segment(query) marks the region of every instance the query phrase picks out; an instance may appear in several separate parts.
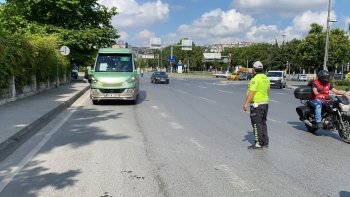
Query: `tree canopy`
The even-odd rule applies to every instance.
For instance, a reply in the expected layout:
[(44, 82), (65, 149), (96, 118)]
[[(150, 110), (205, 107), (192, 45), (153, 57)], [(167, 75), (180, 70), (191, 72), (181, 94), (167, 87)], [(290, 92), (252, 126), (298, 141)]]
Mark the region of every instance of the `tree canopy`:
[(13, 34), (22, 34), (26, 35), (31, 34), (48, 35), (52, 35), (58, 38), (57, 41), (60, 46), (64, 45), (69, 47), (71, 52), (69, 56), (70, 60), (81, 66), (91, 66), (98, 48), (110, 46), (114, 44), (116, 39), (120, 37), (111, 24), (112, 17), (118, 14), (115, 7), (109, 9), (105, 6), (101, 5), (95, 0), (8, 0), (0, 6), (0, 25), (9, 32)]

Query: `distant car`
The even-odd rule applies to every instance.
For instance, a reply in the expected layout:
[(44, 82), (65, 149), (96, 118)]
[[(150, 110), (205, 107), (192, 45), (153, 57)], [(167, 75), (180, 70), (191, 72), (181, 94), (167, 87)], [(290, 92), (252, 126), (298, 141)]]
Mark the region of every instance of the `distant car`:
[(307, 75), (303, 74), (296, 74), (290, 79), (293, 81), (307, 81)]
[(154, 72), (151, 76), (151, 83), (164, 83), (169, 84), (169, 80), (168, 76), (165, 72), (159, 71)]
[(71, 77), (73, 77), (75, 79), (79, 78), (78, 77), (78, 67), (74, 64), (72, 67)]
[(244, 80), (251, 80), (252, 77), (253, 79), (254, 74), (252, 73), (245, 73), (241, 75), (238, 79), (239, 81)]
[(336, 73), (338, 74), (334, 74), (334, 79), (338, 80), (345, 79), (346, 75), (347, 74)]

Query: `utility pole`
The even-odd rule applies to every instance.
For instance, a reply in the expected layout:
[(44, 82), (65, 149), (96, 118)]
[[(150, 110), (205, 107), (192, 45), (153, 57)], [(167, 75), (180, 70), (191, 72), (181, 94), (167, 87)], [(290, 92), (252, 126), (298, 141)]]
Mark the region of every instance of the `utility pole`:
[(332, 22), (338, 22), (335, 20), (330, 20), (330, 14), (331, 0), (329, 0), (328, 7), (327, 25), (326, 36), (325, 53), (324, 58), (324, 62), (323, 69), (325, 70), (329, 70), (327, 69), (328, 53), (329, 47), (330, 27), (329, 23)]
[(325, 51), (324, 60), (324, 64), (323, 68), (324, 70), (328, 70), (327, 67), (328, 55), (328, 51), (329, 35), (329, 30), (330, 14), (330, 10), (331, 0), (329, 0), (328, 9), (327, 23), (326, 38)]

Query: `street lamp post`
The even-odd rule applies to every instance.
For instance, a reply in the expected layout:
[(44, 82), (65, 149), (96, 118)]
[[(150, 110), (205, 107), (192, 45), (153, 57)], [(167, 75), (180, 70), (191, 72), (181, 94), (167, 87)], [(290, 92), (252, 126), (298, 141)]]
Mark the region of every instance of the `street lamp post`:
[(328, 70), (327, 67), (328, 55), (329, 41), (330, 27), (329, 23), (332, 22), (338, 22), (334, 20), (330, 20), (330, 14), (331, 0), (329, 0), (328, 7), (327, 25), (326, 34), (326, 39), (325, 50), (324, 61), (323, 68), (324, 70)]
[(289, 61), (287, 61), (287, 65), (289, 74), (289, 80), (291, 78), (290, 71), (291, 70), (290, 67)]

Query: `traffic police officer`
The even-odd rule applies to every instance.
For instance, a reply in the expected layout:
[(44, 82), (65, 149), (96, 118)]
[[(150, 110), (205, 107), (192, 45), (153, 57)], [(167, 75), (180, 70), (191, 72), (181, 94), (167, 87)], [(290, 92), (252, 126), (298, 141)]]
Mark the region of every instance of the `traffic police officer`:
[(249, 149), (262, 149), (263, 147), (267, 148), (269, 143), (269, 139), (267, 131), (267, 125), (266, 125), (268, 110), (268, 104), (270, 88), (270, 81), (267, 76), (263, 72), (263, 65), (259, 60), (253, 64), (253, 71), (254, 75), (249, 84), (247, 92), (247, 97), (243, 107), (243, 111), (247, 111), (248, 104), (250, 107), (250, 114), (251, 122), (253, 129), (255, 139), (255, 143), (247, 148)]

